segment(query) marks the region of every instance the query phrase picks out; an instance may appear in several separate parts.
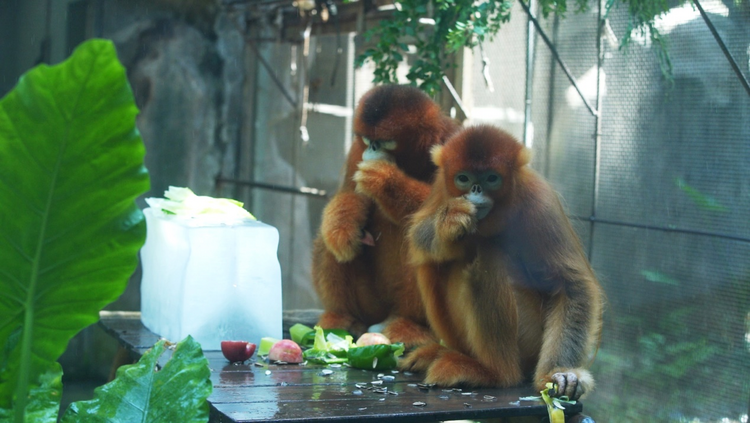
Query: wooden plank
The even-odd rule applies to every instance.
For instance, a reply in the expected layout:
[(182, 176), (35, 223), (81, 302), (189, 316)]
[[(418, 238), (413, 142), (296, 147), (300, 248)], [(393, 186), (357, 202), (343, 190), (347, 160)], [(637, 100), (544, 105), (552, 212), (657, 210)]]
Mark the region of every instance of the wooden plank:
[[(299, 423), (325, 421), (346, 422), (356, 420), (414, 422), (431, 422), (443, 420), (474, 419), (525, 416), (546, 416), (546, 408), (541, 401), (518, 401), (520, 397), (539, 395), (529, 386), (506, 389), (480, 389), (464, 390), (435, 388), (427, 389), (419, 385), (423, 375), (406, 372), (374, 371), (312, 364), (302, 365), (275, 365), (254, 358), (244, 363), (229, 363), (219, 351), (206, 351), (214, 390), (209, 399), (212, 422), (255, 422), (274, 421)], [(142, 326), (139, 314), (116, 314), (101, 312), (100, 325), (132, 352), (142, 356), (160, 337)], [(566, 409), (566, 414), (579, 413), (583, 406), (579, 403)], [(159, 360), (160, 365), (164, 365), (171, 356), (169, 349)], [(421, 407), (414, 403), (425, 403)]]
[[(253, 422), (271, 421), (286, 422), (335, 421), (373, 420), (377, 421), (422, 422), (528, 416), (546, 416), (546, 408), (538, 405), (525, 405), (515, 406), (481, 402), (476, 400), (456, 401), (444, 400), (424, 401), (424, 406), (415, 406), (412, 398), (406, 398), (387, 396), (377, 400), (364, 398), (360, 399), (333, 399), (315, 400), (305, 399), (297, 402), (274, 399), (269, 391), (269, 400), (256, 403), (213, 403), (215, 416), (222, 415), (225, 420), (218, 421)], [(571, 412), (580, 411), (580, 405), (578, 410), (568, 410)]]

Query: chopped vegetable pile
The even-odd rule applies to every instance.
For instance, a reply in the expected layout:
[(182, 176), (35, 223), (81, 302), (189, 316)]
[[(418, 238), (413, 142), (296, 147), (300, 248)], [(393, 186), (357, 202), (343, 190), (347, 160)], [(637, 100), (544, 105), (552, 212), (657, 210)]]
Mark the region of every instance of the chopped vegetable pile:
[[(290, 328), (291, 340), (285, 339), (281, 340), (269, 337), (262, 338), (257, 349), (258, 356), (267, 357), (270, 361), (283, 364), (310, 362), (318, 364), (343, 364), (357, 368), (371, 370), (385, 370), (396, 369), (397, 359), (404, 351), (403, 343), (390, 344), (388, 339), (384, 335), (371, 333), (363, 335), (360, 339), (360, 347), (353, 342), (353, 338), (347, 331), (338, 329), (325, 330), (317, 325), (314, 329), (299, 323)], [(222, 341), (222, 350), (226, 358), (231, 362), (241, 362), (248, 359), (246, 348), (252, 345), (252, 352), (256, 346), (243, 341)]]
[(303, 325), (298, 324), (289, 329), (292, 339), (304, 349), (303, 356), (305, 360), (319, 364), (339, 364), (344, 363), (356, 368), (374, 370), (384, 370), (395, 369), (397, 362), (397, 358), (403, 354), (404, 348), (402, 343), (359, 346), (353, 342), (353, 337), (346, 331), (337, 329), (325, 330), (317, 326), (313, 329)]

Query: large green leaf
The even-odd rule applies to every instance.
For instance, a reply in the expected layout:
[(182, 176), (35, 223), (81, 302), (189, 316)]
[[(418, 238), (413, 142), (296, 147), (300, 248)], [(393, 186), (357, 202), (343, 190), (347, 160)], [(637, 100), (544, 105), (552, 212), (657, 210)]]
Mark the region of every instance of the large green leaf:
[(0, 271), (0, 346), (21, 328), (20, 340), (11, 349), (0, 372), (0, 408), (15, 408), (16, 421), (21, 421), (31, 385), (57, 360), (74, 334), (98, 320), (98, 312), (122, 293), (137, 264), (137, 253), (145, 239), (145, 221), (134, 200), (149, 188), (148, 174), (143, 165), (144, 147), (135, 125), (137, 110), (125, 74), (111, 41), (93, 40), (80, 46), (69, 59), (57, 66), (40, 65), (23, 76), (16, 87), (0, 103)]
[[(63, 372), (59, 362), (54, 362), (47, 371), (41, 374), (37, 383), (32, 384), (29, 394), (29, 400), (26, 405), (25, 414), (25, 423), (55, 422), (58, 417), (62, 392), (62, 378)], [(13, 414), (13, 410), (0, 408), (0, 422), (9, 422), (14, 418)]]
[(189, 423), (207, 422), (209, 415), (208, 396), (213, 392), (208, 363), (198, 343), (189, 336), (178, 344), (171, 358), (159, 372), (155, 370), (159, 358), (165, 350), (165, 340), (160, 341), (135, 364), (119, 367), (115, 380), (96, 389), (92, 400), (73, 403), (64, 414), (63, 423), (87, 422), (180, 422)]

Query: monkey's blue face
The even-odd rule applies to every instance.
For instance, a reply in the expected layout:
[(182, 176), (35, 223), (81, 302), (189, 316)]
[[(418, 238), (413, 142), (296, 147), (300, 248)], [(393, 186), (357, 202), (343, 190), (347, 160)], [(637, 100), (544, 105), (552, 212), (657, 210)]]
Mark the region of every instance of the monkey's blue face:
[(491, 171), (478, 172), (464, 171), (458, 172), (454, 178), (454, 183), (457, 188), (464, 193), (463, 197), (475, 205), (477, 212), (476, 217), (481, 220), (488, 215), (491, 210), (494, 203), (491, 195), (502, 187), (502, 176), (496, 172)]
[(362, 161), (375, 160), (379, 160), (394, 161), (394, 158), (391, 152), (396, 149), (397, 145), (396, 141), (392, 140), (371, 140), (363, 136), (361, 138), (363, 142), (367, 147), (362, 155)]

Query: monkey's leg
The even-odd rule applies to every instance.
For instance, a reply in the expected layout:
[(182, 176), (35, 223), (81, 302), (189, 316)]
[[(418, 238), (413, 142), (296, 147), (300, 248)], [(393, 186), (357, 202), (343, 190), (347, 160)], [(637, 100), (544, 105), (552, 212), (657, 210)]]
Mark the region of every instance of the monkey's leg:
[[(479, 387), (506, 387), (516, 385), (519, 381), (515, 377), (509, 378), (498, 369), (486, 366), (474, 358), (454, 350), (448, 350), (441, 353), (432, 363), (428, 368), (425, 383), (434, 383), (439, 386), (448, 387), (462, 386)], [(516, 369), (509, 369), (511, 373), (515, 373)]]
[(402, 264), (398, 272), (388, 279), (393, 305), (393, 312), (386, 321), (383, 333), (393, 342), (403, 342), (408, 350), (425, 344), (437, 342), (437, 338), (429, 326), (423, 301), (416, 278), (416, 271), (413, 267)]
[(445, 347), (435, 342), (425, 345), (424, 345), (407, 354), (406, 357), (400, 360), (398, 366), (400, 370), (407, 371), (422, 372), (427, 370), (432, 363), (444, 352), (449, 350)]
[(432, 332), (427, 326), (420, 324), (413, 320), (408, 318), (395, 316), (388, 319), (385, 323), (385, 327), (382, 332), (392, 342), (403, 342), (407, 350), (436, 341)]
[(355, 280), (357, 275), (353, 268), (359, 264), (359, 260), (341, 264), (326, 247), (319, 237), (314, 242), (313, 246), (312, 279), (314, 287), (322, 303), (325, 310), (319, 319), (318, 325), (325, 329), (344, 329), (357, 336), (365, 332), (369, 325), (363, 321), (363, 313), (360, 306), (361, 302), (356, 285), (359, 281)]

